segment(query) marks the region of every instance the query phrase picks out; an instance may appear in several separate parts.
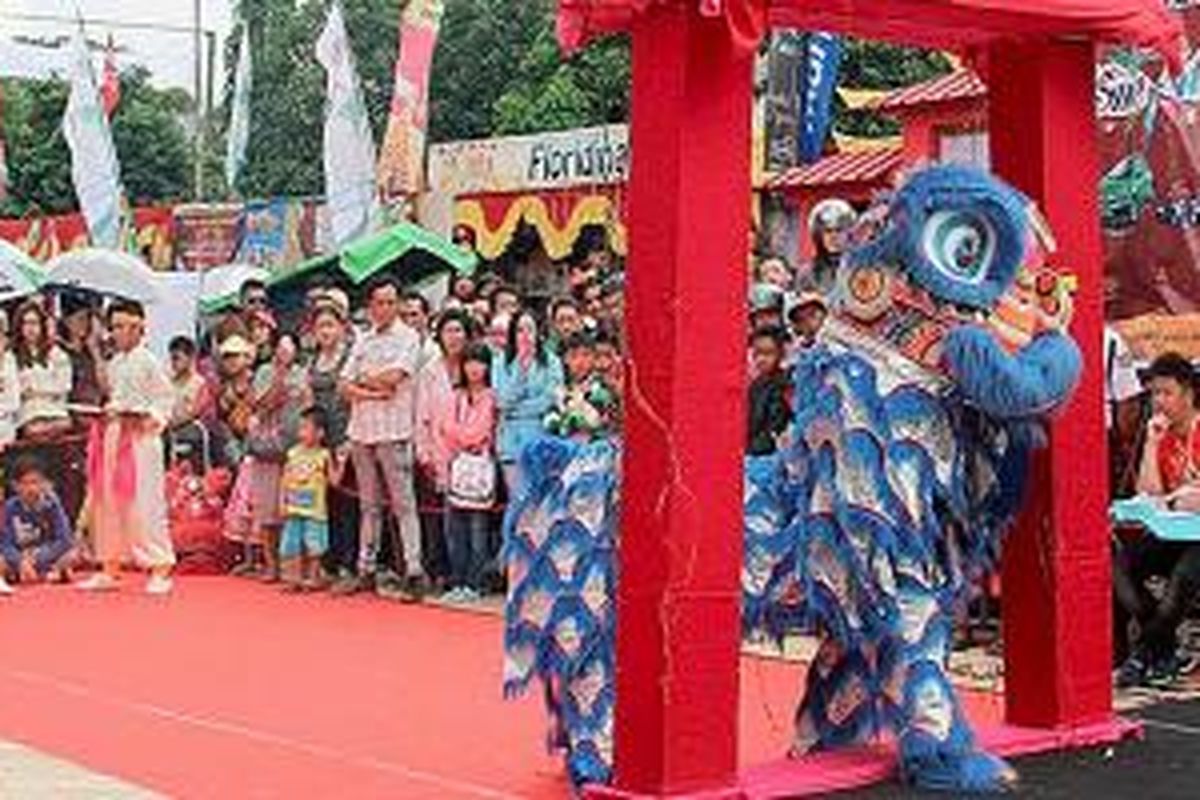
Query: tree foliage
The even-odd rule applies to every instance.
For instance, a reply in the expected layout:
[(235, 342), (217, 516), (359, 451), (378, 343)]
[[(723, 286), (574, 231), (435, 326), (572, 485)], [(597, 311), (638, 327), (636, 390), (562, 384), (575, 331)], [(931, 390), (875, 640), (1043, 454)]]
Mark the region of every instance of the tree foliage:
[[(942, 52), (886, 44), (867, 40), (849, 39), (846, 43), (840, 74), (840, 85), (848, 88), (886, 90), (918, 83), (948, 72), (951, 67), (949, 59)], [(834, 128), (840, 133), (856, 136), (871, 137), (893, 135), (899, 131), (894, 122), (870, 111), (849, 110), (838, 100), (835, 109)]]
[[(14, 79), (3, 81), (4, 107), (3, 125), (10, 182), (8, 198), (0, 208), (3, 216), (22, 216), (32, 213), (64, 213), (78, 209), (70, 174), (70, 152), (61, 128), (69, 91), (68, 85), (59, 79), (39, 80)], [(121, 100), (111, 121), (114, 142), (121, 167), (121, 178), (131, 203), (144, 204), (175, 201), (188, 195), (190, 187), (191, 152), (181, 119), (190, 102), (186, 94), (177, 90), (158, 90), (149, 83), (149, 72), (137, 66), (120, 73)]]
[(515, 83), (532, 50), (553, 24), (554, 0), (447, 0), (431, 78), (431, 140), (438, 141), (487, 137), (495, 132), (493, 116), (495, 105)]
[[(554, 0), (447, 0), (431, 78), (430, 103), (430, 140), (440, 141), (570, 127), (622, 120), (627, 116), (628, 48), (620, 39), (604, 42), (567, 62), (561, 61), (554, 37)], [(322, 190), (322, 123), (325, 98), (324, 73), (315, 59), (314, 47), (325, 20), (327, 2), (319, 0), (242, 0), (238, 16), (250, 27), (254, 74), (247, 162), (237, 188), (243, 196), (319, 194)], [(391, 99), (401, 0), (343, 0), (346, 23), (376, 141), (382, 140)], [(222, 128), (227, 125), (237, 45), (241, 37), (240, 24), (226, 41), (226, 103), (220, 113)]]
[(121, 75), (122, 95), (112, 120), (112, 134), (121, 167), (122, 180), (129, 200), (133, 205), (140, 205), (176, 201), (191, 195), (193, 155), (188, 134), (182, 122), (191, 107), (191, 97), (181, 89), (159, 90), (149, 84), (150, 72), (138, 66)]
[[(325, 23), (327, 6), (324, 0), (241, 0), (240, 17), (250, 28), (253, 72), (248, 160), (237, 188), (246, 196), (319, 194), (322, 190), (322, 132), (325, 95), (325, 73), (315, 57), (315, 44)], [(344, 0), (343, 5), (347, 29), (375, 138), (381, 139), (391, 98), (392, 76), (397, 50), (399, 7), (397, 0)], [(240, 24), (231, 34), (226, 47), (227, 87), (224, 117), (227, 125), (237, 46), (242, 34)]]
[(559, 130), (595, 124), (622, 122), (628, 118), (629, 99), (630, 57), (628, 39), (610, 38), (595, 44), (569, 60), (562, 60), (552, 29), (547, 26), (527, 53), (519, 66), (514, 80), (493, 105), (493, 129), (499, 134), (516, 134), (547, 130)]

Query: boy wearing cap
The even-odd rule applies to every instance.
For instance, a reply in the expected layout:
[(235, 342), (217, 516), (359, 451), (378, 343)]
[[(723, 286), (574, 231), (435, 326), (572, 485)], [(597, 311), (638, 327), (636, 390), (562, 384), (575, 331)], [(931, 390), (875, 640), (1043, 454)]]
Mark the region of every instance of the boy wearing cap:
[(757, 283), (751, 287), (749, 298), (750, 314), (750, 325), (751, 331), (766, 326), (781, 326), (784, 307), (784, 291), (773, 284)]
[(108, 322), (116, 351), (107, 368), (110, 396), (89, 443), (88, 471), (95, 553), (103, 568), (78, 586), (83, 590), (100, 591), (118, 588), (121, 563), (131, 556), (137, 565), (151, 572), (145, 592), (155, 595), (167, 595), (172, 587), (170, 574), (176, 560), (167, 526), (164, 490), (164, 465), (162, 433), (170, 418), (174, 399), (171, 383), (165, 371), (143, 343), (146, 316), (141, 305), (131, 301), (115, 301), (108, 310)]
[(813, 348), (820, 341), (820, 334), (828, 315), (828, 310), (825, 298), (817, 291), (804, 291), (788, 298), (786, 305), (786, 314), (790, 335), (790, 342), (787, 347), (784, 362), (785, 368), (791, 368), (803, 351)]

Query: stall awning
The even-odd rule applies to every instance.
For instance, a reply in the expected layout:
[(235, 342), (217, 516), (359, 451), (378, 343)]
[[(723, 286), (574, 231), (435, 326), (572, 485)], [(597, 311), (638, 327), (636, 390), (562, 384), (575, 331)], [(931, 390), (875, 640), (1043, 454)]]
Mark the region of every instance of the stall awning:
[(693, 2), (707, 13), (725, 17), (735, 38), (752, 42), (768, 21), (771, 26), (850, 33), (866, 38), (943, 48), (981, 45), (995, 41), (1040, 40), (1069, 36), (1153, 48), (1175, 63), (1180, 61), (1183, 32), (1180, 21), (1158, 0), (559, 0), (559, 33), (564, 47), (575, 48), (595, 34), (627, 29), (634, 15), (653, 5), (666, 2)]
[(455, 224), (467, 227), (474, 232), (476, 250), (484, 259), (495, 259), (505, 251), (522, 221), (536, 230), (549, 257), (556, 260), (568, 257), (584, 226), (597, 225), (607, 229), (610, 246), (621, 256), (626, 252), (626, 234), (623, 203), (623, 186), (613, 185), (600, 188), (549, 190), (526, 193), (481, 194), (460, 196), (455, 203)]

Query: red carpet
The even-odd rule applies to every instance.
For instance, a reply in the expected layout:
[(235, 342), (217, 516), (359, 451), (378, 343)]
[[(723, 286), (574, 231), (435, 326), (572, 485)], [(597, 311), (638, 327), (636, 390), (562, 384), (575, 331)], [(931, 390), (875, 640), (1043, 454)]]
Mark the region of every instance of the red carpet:
[[(568, 795), (558, 759), (544, 753), (540, 693), (509, 704), (500, 698), (501, 622), (492, 617), (431, 607), (406, 607), (369, 598), (292, 597), (267, 587), (221, 578), (180, 579), (175, 596), (162, 600), (141, 596), (139, 581), (118, 595), (86, 596), (64, 587), (28, 590), (0, 603), (0, 736), (179, 798), (560, 798)], [(802, 667), (747, 657), (742, 670), (742, 761), (745, 766), (773, 760), (786, 750)], [(975, 699), (973, 717), (997, 718), (999, 698)]]

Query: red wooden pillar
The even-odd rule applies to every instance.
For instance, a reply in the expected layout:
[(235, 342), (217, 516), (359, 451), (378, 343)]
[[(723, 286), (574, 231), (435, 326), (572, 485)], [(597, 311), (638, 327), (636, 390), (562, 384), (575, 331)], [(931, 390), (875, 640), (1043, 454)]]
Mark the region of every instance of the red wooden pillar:
[(1087, 42), (1061, 42), (1042, 47), (998, 45), (989, 53), (989, 124), (993, 169), (1039, 203), (1060, 245), (1054, 262), (1079, 277), (1072, 331), (1086, 359), (1082, 382), (1070, 406), (1051, 424), (1049, 449), (1039, 455), (1033, 468), (1028, 512), (1004, 548), (1003, 593), (1008, 722), (1033, 727), (1083, 726), (1111, 720), (1111, 571), (1107, 517), (1107, 471), (1102, 388), (1102, 255), (1097, 192), (1099, 173), (1093, 103), (1094, 51)]
[(699, 17), (696, 2), (653, 6), (637, 17), (633, 28), (632, 167), (629, 195), (630, 251), (627, 290), (628, 355), (617, 627), (616, 775), (614, 787), (597, 794), (622, 797), (704, 796), (710, 798), (736, 797), (740, 575), (745, 417), (746, 259), (749, 228), (752, 53), (734, 53), (724, 21)]

